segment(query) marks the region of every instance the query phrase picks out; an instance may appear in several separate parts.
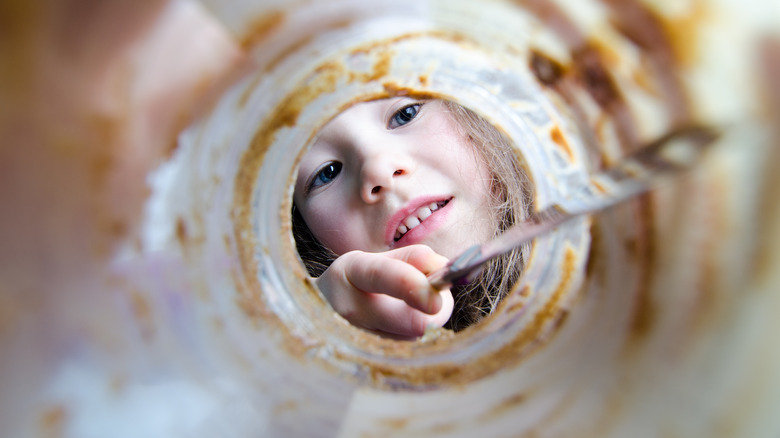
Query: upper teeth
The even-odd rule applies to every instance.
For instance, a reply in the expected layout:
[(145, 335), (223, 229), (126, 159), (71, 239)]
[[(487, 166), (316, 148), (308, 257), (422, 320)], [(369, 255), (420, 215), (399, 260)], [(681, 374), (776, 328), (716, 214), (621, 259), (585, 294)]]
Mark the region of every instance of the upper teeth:
[(419, 208), (409, 216), (404, 219), (398, 227), (395, 234), (395, 240), (398, 240), (410, 230), (418, 226), (434, 212), (444, 206), (448, 201), (442, 201), (440, 202), (434, 202)]

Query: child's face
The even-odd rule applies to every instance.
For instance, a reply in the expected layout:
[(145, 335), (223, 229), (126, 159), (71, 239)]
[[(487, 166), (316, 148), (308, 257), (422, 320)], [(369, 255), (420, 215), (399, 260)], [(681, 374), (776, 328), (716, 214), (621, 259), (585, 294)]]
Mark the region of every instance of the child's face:
[(394, 98), (358, 104), (346, 110), (324, 127), (315, 143), (302, 159), (295, 187), (294, 201), (314, 236), (338, 255), (354, 250), (378, 252), (418, 243), (426, 244), (444, 256), (454, 257), (470, 245), (484, 242), (492, 237), (497, 226), (491, 208), (490, 174), (465, 137), (459, 133), (442, 102), (437, 100), (417, 101), (407, 98)]

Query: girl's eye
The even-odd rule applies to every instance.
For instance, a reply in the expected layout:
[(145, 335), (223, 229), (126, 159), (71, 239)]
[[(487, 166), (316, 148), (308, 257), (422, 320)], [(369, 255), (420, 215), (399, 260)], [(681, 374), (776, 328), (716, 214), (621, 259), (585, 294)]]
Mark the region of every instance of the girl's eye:
[(333, 181), (339, 174), (342, 168), (342, 164), (338, 162), (330, 162), (321, 168), (314, 176), (308, 186), (307, 191), (309, 191), (317, 187), (326, 185)]
[(408, 123), (414, 119), (419, 113), (422, 103), (416, 103), (404, 107), (397, 111), (391, 118), (388, 124), (388, 129), (394, 129), (404, 125)]

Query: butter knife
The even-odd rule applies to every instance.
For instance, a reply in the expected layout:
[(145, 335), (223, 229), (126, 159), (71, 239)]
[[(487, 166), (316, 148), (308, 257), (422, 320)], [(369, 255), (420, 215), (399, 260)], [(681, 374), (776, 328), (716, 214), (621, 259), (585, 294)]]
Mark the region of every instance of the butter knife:
[(642, 147), (610, 168), (590, 178), (601, 190), (595, 192), (577, 209), (568, 211), (556, 205), (531, 215), (527, 220), (511, 227), (495, 239), (489, 242), (472, 246), (450, 261), (447, 266), (428, 275), (431, 286), (439, 290), (455, 285), (467, 284), (477, 277), (485, 263), (554, 230), (571, 219), (600, 211), (632, 198), (653, 188), (664, 176), (691, 168), (720, 134), (712, 128), (696, 125), (675, 130)]

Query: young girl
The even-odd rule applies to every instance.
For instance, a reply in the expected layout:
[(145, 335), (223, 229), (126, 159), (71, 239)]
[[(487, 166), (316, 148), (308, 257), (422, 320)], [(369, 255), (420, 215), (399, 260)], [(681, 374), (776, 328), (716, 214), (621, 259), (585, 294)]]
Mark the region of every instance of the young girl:
[(529, 182), (512, 147), (493, 126), (473, 112), (451, 102), (439, 100), (417, 100), (401, 97), (360, 103), (344, 111), (325, 126), (301, 162), (294, 191), (293, 230), (300, 257), (335, 310), (353, 324), (386, 337), (416, 338), (430, 326), (461, 330), (491, 313), (513, 286), (522, 270), (525, 248), (492, 261), (472, 283), (439, 292), (430, 288), (425, 275), (439, 268), (473, 244), (484, 243), (525, 218), (530, 207)]

